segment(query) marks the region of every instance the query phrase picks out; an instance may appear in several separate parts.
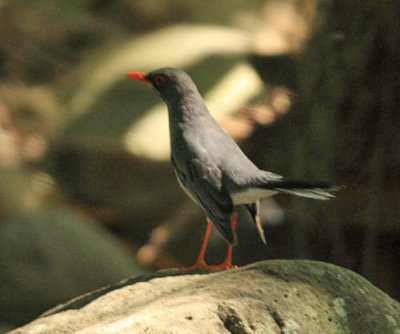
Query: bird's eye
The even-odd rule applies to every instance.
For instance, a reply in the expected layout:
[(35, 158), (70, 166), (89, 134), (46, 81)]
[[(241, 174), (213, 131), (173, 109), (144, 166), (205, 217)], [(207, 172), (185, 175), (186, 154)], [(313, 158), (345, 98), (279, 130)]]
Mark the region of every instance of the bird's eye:
[(154, 79), (154, 81), (156, 84), (156, 85), (161, 87), (165, 82), (167, 80), (161, 75), (156, 75)]

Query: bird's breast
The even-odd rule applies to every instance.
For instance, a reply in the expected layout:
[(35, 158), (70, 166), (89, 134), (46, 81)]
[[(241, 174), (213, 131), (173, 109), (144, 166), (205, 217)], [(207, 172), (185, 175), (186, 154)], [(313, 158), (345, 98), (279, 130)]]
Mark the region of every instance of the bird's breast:
[(184, 191), (189, 198), (194, 202), (197, 203), (196, 199), (195, 199), (191, 193), (185, 186), (179, 176), (176, 170), (174, 168), (175, 175), (178, 182), (180, 186)]

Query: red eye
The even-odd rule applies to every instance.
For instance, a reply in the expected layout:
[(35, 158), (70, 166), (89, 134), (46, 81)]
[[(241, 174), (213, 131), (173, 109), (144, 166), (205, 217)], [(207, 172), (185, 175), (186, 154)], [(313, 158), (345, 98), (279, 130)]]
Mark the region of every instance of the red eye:
[(161, 86), (165, 83), (166, 79), (161, 75), (156, 75), (154, 79), (154, 83), (155, 82), (157, 86)]

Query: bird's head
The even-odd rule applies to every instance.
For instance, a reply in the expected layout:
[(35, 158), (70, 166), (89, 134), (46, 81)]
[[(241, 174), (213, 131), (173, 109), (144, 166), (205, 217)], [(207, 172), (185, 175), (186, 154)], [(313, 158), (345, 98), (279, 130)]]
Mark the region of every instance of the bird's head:
[(167, 104), (171, 104), (175, 103), (185, 96), (190, 96), (193, 94), (198, 94), (196, 86), (188, 74), (181, 70), (173, 68), (161, 68), (148, 73), (140, 72), (130, 72), (125, 75), (130, 78), (141, 81), (150, 83), (154, 89), (162, 98)]

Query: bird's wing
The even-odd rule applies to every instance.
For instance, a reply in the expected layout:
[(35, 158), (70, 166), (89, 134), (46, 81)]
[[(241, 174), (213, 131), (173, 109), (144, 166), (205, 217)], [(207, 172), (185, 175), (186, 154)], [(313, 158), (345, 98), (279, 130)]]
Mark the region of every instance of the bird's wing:
[(265, 234), (263, 229), (259, 215), (260, 211), (260, 201), (258, 200), (254, 203), (250, 204), (246, 204), (245, 206), (251, 215), (259, 233), (260, 237), (265, 245), (266, 243)]
[(222, 172), (219, 168), (208, 165), (201, 162), (197, 159), (192, 159), (188, 161), (187, 171), (189, 175), (185, 175), (181, 169), (177, 168), (174, 159), (172, 159), (177, 174), (182, 184), (191, 195), (206, 213), (208, 217), (216, 226), (225, 239), (232, 245), (236, 242), (231, 223), (231, 217), (234, 212), (234, 206), (230, 195), (222, 181)]

